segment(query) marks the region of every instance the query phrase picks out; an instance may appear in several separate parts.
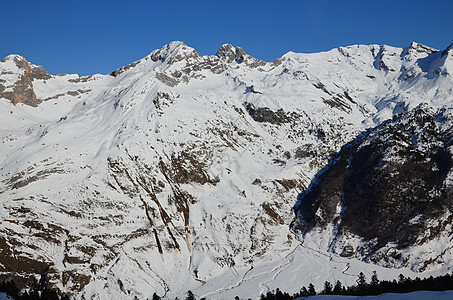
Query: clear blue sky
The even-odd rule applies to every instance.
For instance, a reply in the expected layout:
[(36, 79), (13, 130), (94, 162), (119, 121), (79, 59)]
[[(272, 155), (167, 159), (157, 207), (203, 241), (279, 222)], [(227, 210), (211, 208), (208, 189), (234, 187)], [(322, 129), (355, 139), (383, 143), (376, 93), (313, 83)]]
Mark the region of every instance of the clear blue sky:
[(442, 50), (453, 42), (453, 0), (374, 1), (362, 0), (325, 0), (307, 1), (301, 0), (249, 1), (245, 0), (227, 1), (212, 1), (130, 0), (126, 1), (82, 0), (35, 0), (31, 1), (13, 0), (0, 0), (0, 59), (10, 54), (20, 54), (32, 63), (43, 65), (51, 74), (64, 73), (77, 73), (83, 75), (98, 73), (105, 74), (145, 56), (150, 52), (174, 40), (179, 40), (194, 48), (202, 55), (213, 55), (222, 44), (227, 43), (243, 47), (247, 53), (257, 58), (268, 61), (278, 58), (289, 51), (306, 53), (324, 51), (341, 46), (356, 44), (385, 44), (404, 48), (414, 41)]

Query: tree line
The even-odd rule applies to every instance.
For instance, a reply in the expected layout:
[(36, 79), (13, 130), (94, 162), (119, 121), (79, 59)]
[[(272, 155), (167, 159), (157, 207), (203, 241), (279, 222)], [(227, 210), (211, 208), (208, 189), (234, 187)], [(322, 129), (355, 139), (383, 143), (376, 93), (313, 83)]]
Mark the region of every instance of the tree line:
[[(431, 291), (436, 291), (453, 290), (453, 274), (447, 274), (443, 276), (424, 278), (417, 277), (413, 279), (399, 275), (398, 280), (395, 279), (391, 281), (385, 280), (379, 280), (376, 271), (374, 271), (368, 283), (363, 272), (359, 274), (355, 285), (346, 287), (338, 280), (333, 284), (325, 280), (324, 286), (322, 291), (317, 292), (312, 282), (306, 287), (304, 286), (297, 292), (291, 295), (287, 292), (283, 292), (278, 288), (274, 291), (270, 291), (265, 294), (261, 294), (260, 300), (291, 300), (300, 297), (305, 297), (317, 295), (350, 295), (354, 296), (375, 295), (379, 295), (385, 293), (406, 293), (424, 290)], [(13, 281), (5, 281), (0, 284), (0, 291), (17, 300), (69, 300), (70, 298), (65, 295), (60, 295), (54, 290), (47, 289), (47, 286), (43, 286), (39, 284), (35, 284), (31, 290), (23, 292), (18, 289)], [(196, 300), (195, 294), (190, 290), (180, 299), (183, 300)], [(150, 299), (155, 300), (163, 299), (155, 292)], [(234, 300), (240, 299), (237, 295)], [(177, 296), (174, 300), (180, 300)], [(204, 300), (204, 298), (199, 299)]]
[(304, 297), (313, 296), (318, 294), (323, 295), (349, 295), (353, 296), (378, 295), (386, 293), (406, 293), (425, 290), (430, 291), (438, 291), (453, 290), (453, 274), (449, 274), (442, 276), (435, 277), (431, 276), (423, 279), (417, 277), (413, 279), (399, 275), (398, 280), (395, 279), (391, 281), (385, 280), (379, 280), (376, 271), (373, 271), (370, 282), (367, 282), (365, 275), (361, 271), (356, 281), (357, 284), (346, 287), (338, 280), (333, 284), (325, 280), (323, 290), (318, 293), (311, 282), (307, 287), (302, 287), (299, 292), (292, 295), (282, 291), (278, 288), (274, 291), (270, 291), (265, 294), (261, 294), (260, 300), (291, 300), (300, 297)]

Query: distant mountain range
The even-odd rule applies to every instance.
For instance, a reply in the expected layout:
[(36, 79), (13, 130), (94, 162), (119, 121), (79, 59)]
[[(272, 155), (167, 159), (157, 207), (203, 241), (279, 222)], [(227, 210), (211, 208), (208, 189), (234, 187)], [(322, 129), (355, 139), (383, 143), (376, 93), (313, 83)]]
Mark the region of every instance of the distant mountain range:
[(199, 297), (215, 298), (254, 297), (276, 286), (297, 290), (309, 280), (324, 282), (322, 274), (354, 283), (357, 271), (379, 269), (383, 277), (401, 273), (442, 274), (452, 269), (452, 164), (453, 44), (442, 52), (415, 42), (403, 49), (382, 45), (356, 45), (313, 54), (288, 53), (270, 63), (250, 57), (242, 48), (226, 44), (213, 56), (202, 56), (182, 42), (173, 42), (108, 75), (83, 76), (63, 74), (52, 75), (18, 55), (7, 56), (0, 63), (0, 233), (0, 280), (14, 280), (22, 289), (35, 280), (77, 299), (97, 297), (103, 299), (150, 298), (153, 292), (172, 299), (192, 289)]

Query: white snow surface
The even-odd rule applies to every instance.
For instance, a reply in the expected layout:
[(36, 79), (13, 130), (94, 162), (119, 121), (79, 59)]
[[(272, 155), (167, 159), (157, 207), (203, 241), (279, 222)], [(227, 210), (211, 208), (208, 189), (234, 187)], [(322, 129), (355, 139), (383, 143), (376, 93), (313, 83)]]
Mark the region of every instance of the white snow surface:
[[(323, 250), (329, 238), (321, 234), (303, 242), (288, 229), (294, 217), (292, 209), (297, 197), (332, 154), (362, 131), (422, 103), (427, 103), (434, 108), (450, 107), (453, 102), (452, 50), (440, 51), (415, 43), (404, 49), (377, 45), (357, 45), (314, 54), (289, 53), (274, 62), (265, 63), (244, 54), (242, 58), (231, 61), (215, 56), (201, 56), (182, 42), (174, 42), (151, 53), (141, 60), (118, 70), (116, 76), (98, 75), (83, 77), (76, 75), (59, 75), (47, 80), (34, 80), (33, 85), (36, 96), (44, 101), (37, 107), (13, 105), (6, 99), (0, 99), (0, 229), (9, 244), (13, 245), (8, 233), (14, 232), (15, 250), (19, 255), (51, 265), (50, 282), (77, 299), (124, 299), (125, 295), (147, 298), (154, 292), (172, 299), (190, 289), (199, 297), (211, 299), (231, 299), (235, 296), (254, 298), (277, 287), (290, 293), (311, 282), (318, 288), (326, 281), (341, 280), (344, 285), (353, 285), (360, 271), (369, 276), (376, 269), (381, 279), (393, 279), (400, 273), (412, 277), (421, 275), (405, 268), (387, 268), (337, 256)], [(276, 124), (255, 121), (246, 109), (266, 108), (286, 117)], [(1, 77), (11, 87), (19, 71), (7, 61), (0, 63), (0, 70), (12, 71)], [(429, 269), (420, 277), (445, 273), (451, 269), (451, 260)], [(452, 240), (445, 236), (445, 247), (452, 247)], [(88, 280), (83, 286), (76, 280), (82, 276)], [(43, 227), (31, 226), (27, 221), (39, 222)], [(423, 248), (411, 251), (425, 252)]]

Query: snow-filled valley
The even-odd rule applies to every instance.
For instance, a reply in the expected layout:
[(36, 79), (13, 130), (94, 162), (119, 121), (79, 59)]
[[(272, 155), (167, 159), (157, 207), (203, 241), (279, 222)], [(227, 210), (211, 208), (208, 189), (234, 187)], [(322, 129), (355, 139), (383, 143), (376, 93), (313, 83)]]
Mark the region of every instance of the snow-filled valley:
[[(401, 273), (405, 276), (443, 275), (452, 269), (452, 206), (440, 207), (442, 218), (425, 220), (436, 233), (405, 247), (401, 255), (390, 261), (368, 259), (362, 250), (371, 241), (353, 234), (342, 236), (341, 245), (353, 246), (354, 254), (340, 257), (341, 249), (332, 247), (334, 221), (303, 234), (291, 224), (296, 221), (293, 209), (298, 197), (343, 146), (370, 128), (425, 105), (438, 117), (435, 123), (442, 132), (450, 133), (453, 96), (453, 45), (441, 52), (414, 42), (405, 49), (375, 45), (357, 45), (314, 54), (288, 53), (272, 62), (263, 62), (248, 55), (240, 48), (224, 44), (214, 56), (202, 56), (182, 42), (171, 42), (142, 59), (104, 76), (51, 75), (17, 55), (7, 56), (0, 64), (0, 279), (14, 278), (20, 282), (44, 277), (50, 286), (77, 299), (146, 299), (155, 292), (170, 299), (181, 296), (190, 289), (199, 297), (211, 299), (254, 298), (277, 287), (292, 293), (311, 282), (320, 289), (325, 280), (354, 284), (361, 270), (368, 276), (375, 269), (382, 279), (394, 279)], [(445, 189), (453, 185), (453, 174), (446, 169)], [(395, 246), (388, 243), (381, 247), (387, 252)], [(422, 140), (415, 147), (424, 150)]]

